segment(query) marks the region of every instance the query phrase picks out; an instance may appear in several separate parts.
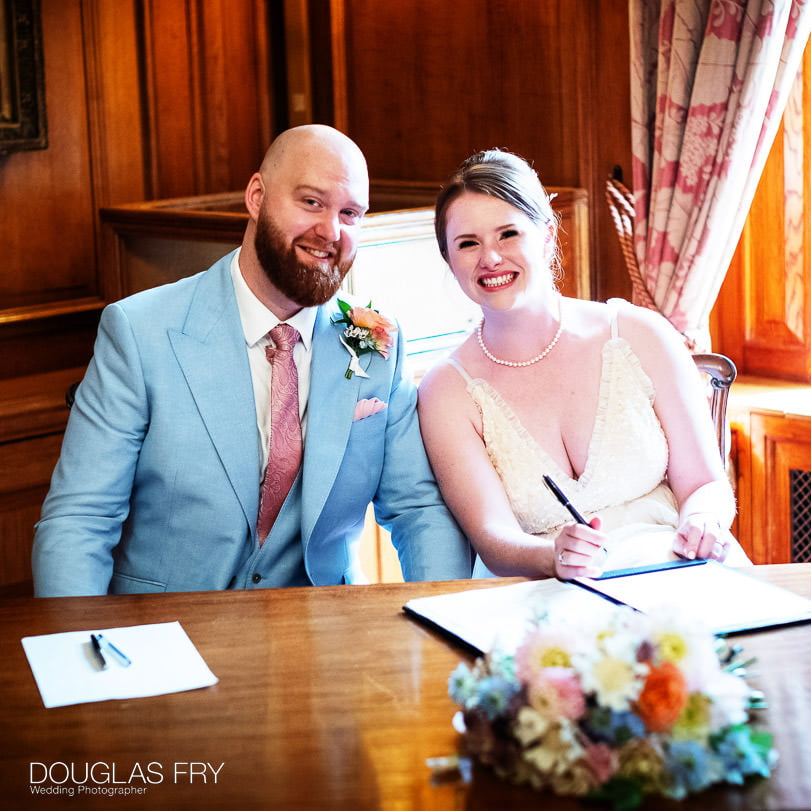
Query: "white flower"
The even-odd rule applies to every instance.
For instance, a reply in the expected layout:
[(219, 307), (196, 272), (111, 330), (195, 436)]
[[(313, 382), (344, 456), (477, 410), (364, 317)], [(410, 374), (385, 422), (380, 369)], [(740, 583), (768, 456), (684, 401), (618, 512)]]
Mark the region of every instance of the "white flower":
[(688, 690), (694, 692), (703, 691), (706, 683), (717, 675), (720, 669), (714, 638), (710, 630), (692, 618), (687, 618), (671, 607), (670, 610), (656, 609), (650, 615), (652, 624), (651, 639), (655, 646), (654, 661), (657, 665), (664, 661), (669, 661), (676, 665), (684, 674)]
[(741, 724), (747, 722), (747, 713), (746, 708), (749, 689), (744, 679), (727, 672), (719, 671), (711, 682), (705, 685), (705, 692), (710, 696), (712, 703), (710, 708), (711, 728), (716, 731), (728, 725)]

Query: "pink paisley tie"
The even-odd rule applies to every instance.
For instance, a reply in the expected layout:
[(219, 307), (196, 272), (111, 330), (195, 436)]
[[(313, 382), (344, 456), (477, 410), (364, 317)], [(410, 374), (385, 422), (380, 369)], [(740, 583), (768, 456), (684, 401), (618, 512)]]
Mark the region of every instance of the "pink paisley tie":
[(298, 376), (293, 357), (293, 349), (299, 338), (298, 330), (287, 324), (279, 324), (268, 333), (272, 343), (266, 347), (266, 355), (272, 366), (271, 391), (270, 449), (261, 494), (257, 528), (257, 534), (260, 545), (264, 542), (298, 473), (302, 457), (302, 438), (299, 411)]

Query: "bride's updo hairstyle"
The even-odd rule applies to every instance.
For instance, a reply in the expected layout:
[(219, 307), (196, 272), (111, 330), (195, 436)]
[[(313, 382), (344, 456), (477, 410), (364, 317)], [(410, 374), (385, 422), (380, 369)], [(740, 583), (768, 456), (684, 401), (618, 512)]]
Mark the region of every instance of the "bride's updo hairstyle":
[[(438, 247), (443, 258), (448, 262), (448, 252), (446, 228), (447, 211), (451, 203), (465, 192), (484, 194), (500, 199), (519, 210), (537, 225), (549, 224), (556, 246), (558, 218), (551, 206), (550, 200), (537, 175), (527, 161), (511, 152), (495, 148), (489, 150), (477, 152), (465, 160), (439, 193), (435, 208), (435, 230)], [(557, 247), (555, 248), (553, 266), (558, 264)]]

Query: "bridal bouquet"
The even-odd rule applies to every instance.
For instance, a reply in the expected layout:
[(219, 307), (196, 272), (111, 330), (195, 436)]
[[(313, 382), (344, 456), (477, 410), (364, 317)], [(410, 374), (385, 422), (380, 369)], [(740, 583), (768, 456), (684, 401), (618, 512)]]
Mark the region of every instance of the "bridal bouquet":
[(535, 621), (514, 654), (495, 650), (469, 667), (462, 662), (449, 678), (450, 696), (463, 707), (455, 720), (468, 754), (494, 769), (500, 777), (539, 789), (611, 802), (617, 810), (639, 806), (646, 793), (680, 799), (720, 782), (740, 784), (751, 775), (767, 777), (776, 760), (770, 734), (754, 731), (749, 724), (750, 711), (765, 706), (762, 695), (749, 689), (744, 679), (747, 662), (736, 661), (740, 650), (715, 639), (709, 631), (688, 626), (676, 615), (643, 615), (618, 606), (608, 621), (596, 621), (591, 626), (547, 617)]

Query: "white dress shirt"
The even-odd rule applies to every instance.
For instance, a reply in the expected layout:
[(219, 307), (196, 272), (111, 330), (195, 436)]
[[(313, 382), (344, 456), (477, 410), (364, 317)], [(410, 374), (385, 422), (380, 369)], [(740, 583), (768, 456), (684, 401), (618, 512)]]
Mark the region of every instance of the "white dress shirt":
[[(262, 450), (261, 469), (258, 474), (261, 481), (268, 458), (270, 431), (270, 391), (272, 368), (266, 357), (265, 348), (270, 342), (266, 334), (281, 322), (252, 292), (243, 278), (238, 261), (239, 249), (232, 260), (230, 269), (247, 348), (253, 385), (258, 427)], [(303, 439), (306, 435), (307, 405), (308, 399), (312, 350), (312, 339), (317, 308), (311, 307), (302, 309), (284, 322), (294, 327), (301, 334), (293, 353), (298, 376), (299, 405)]]

